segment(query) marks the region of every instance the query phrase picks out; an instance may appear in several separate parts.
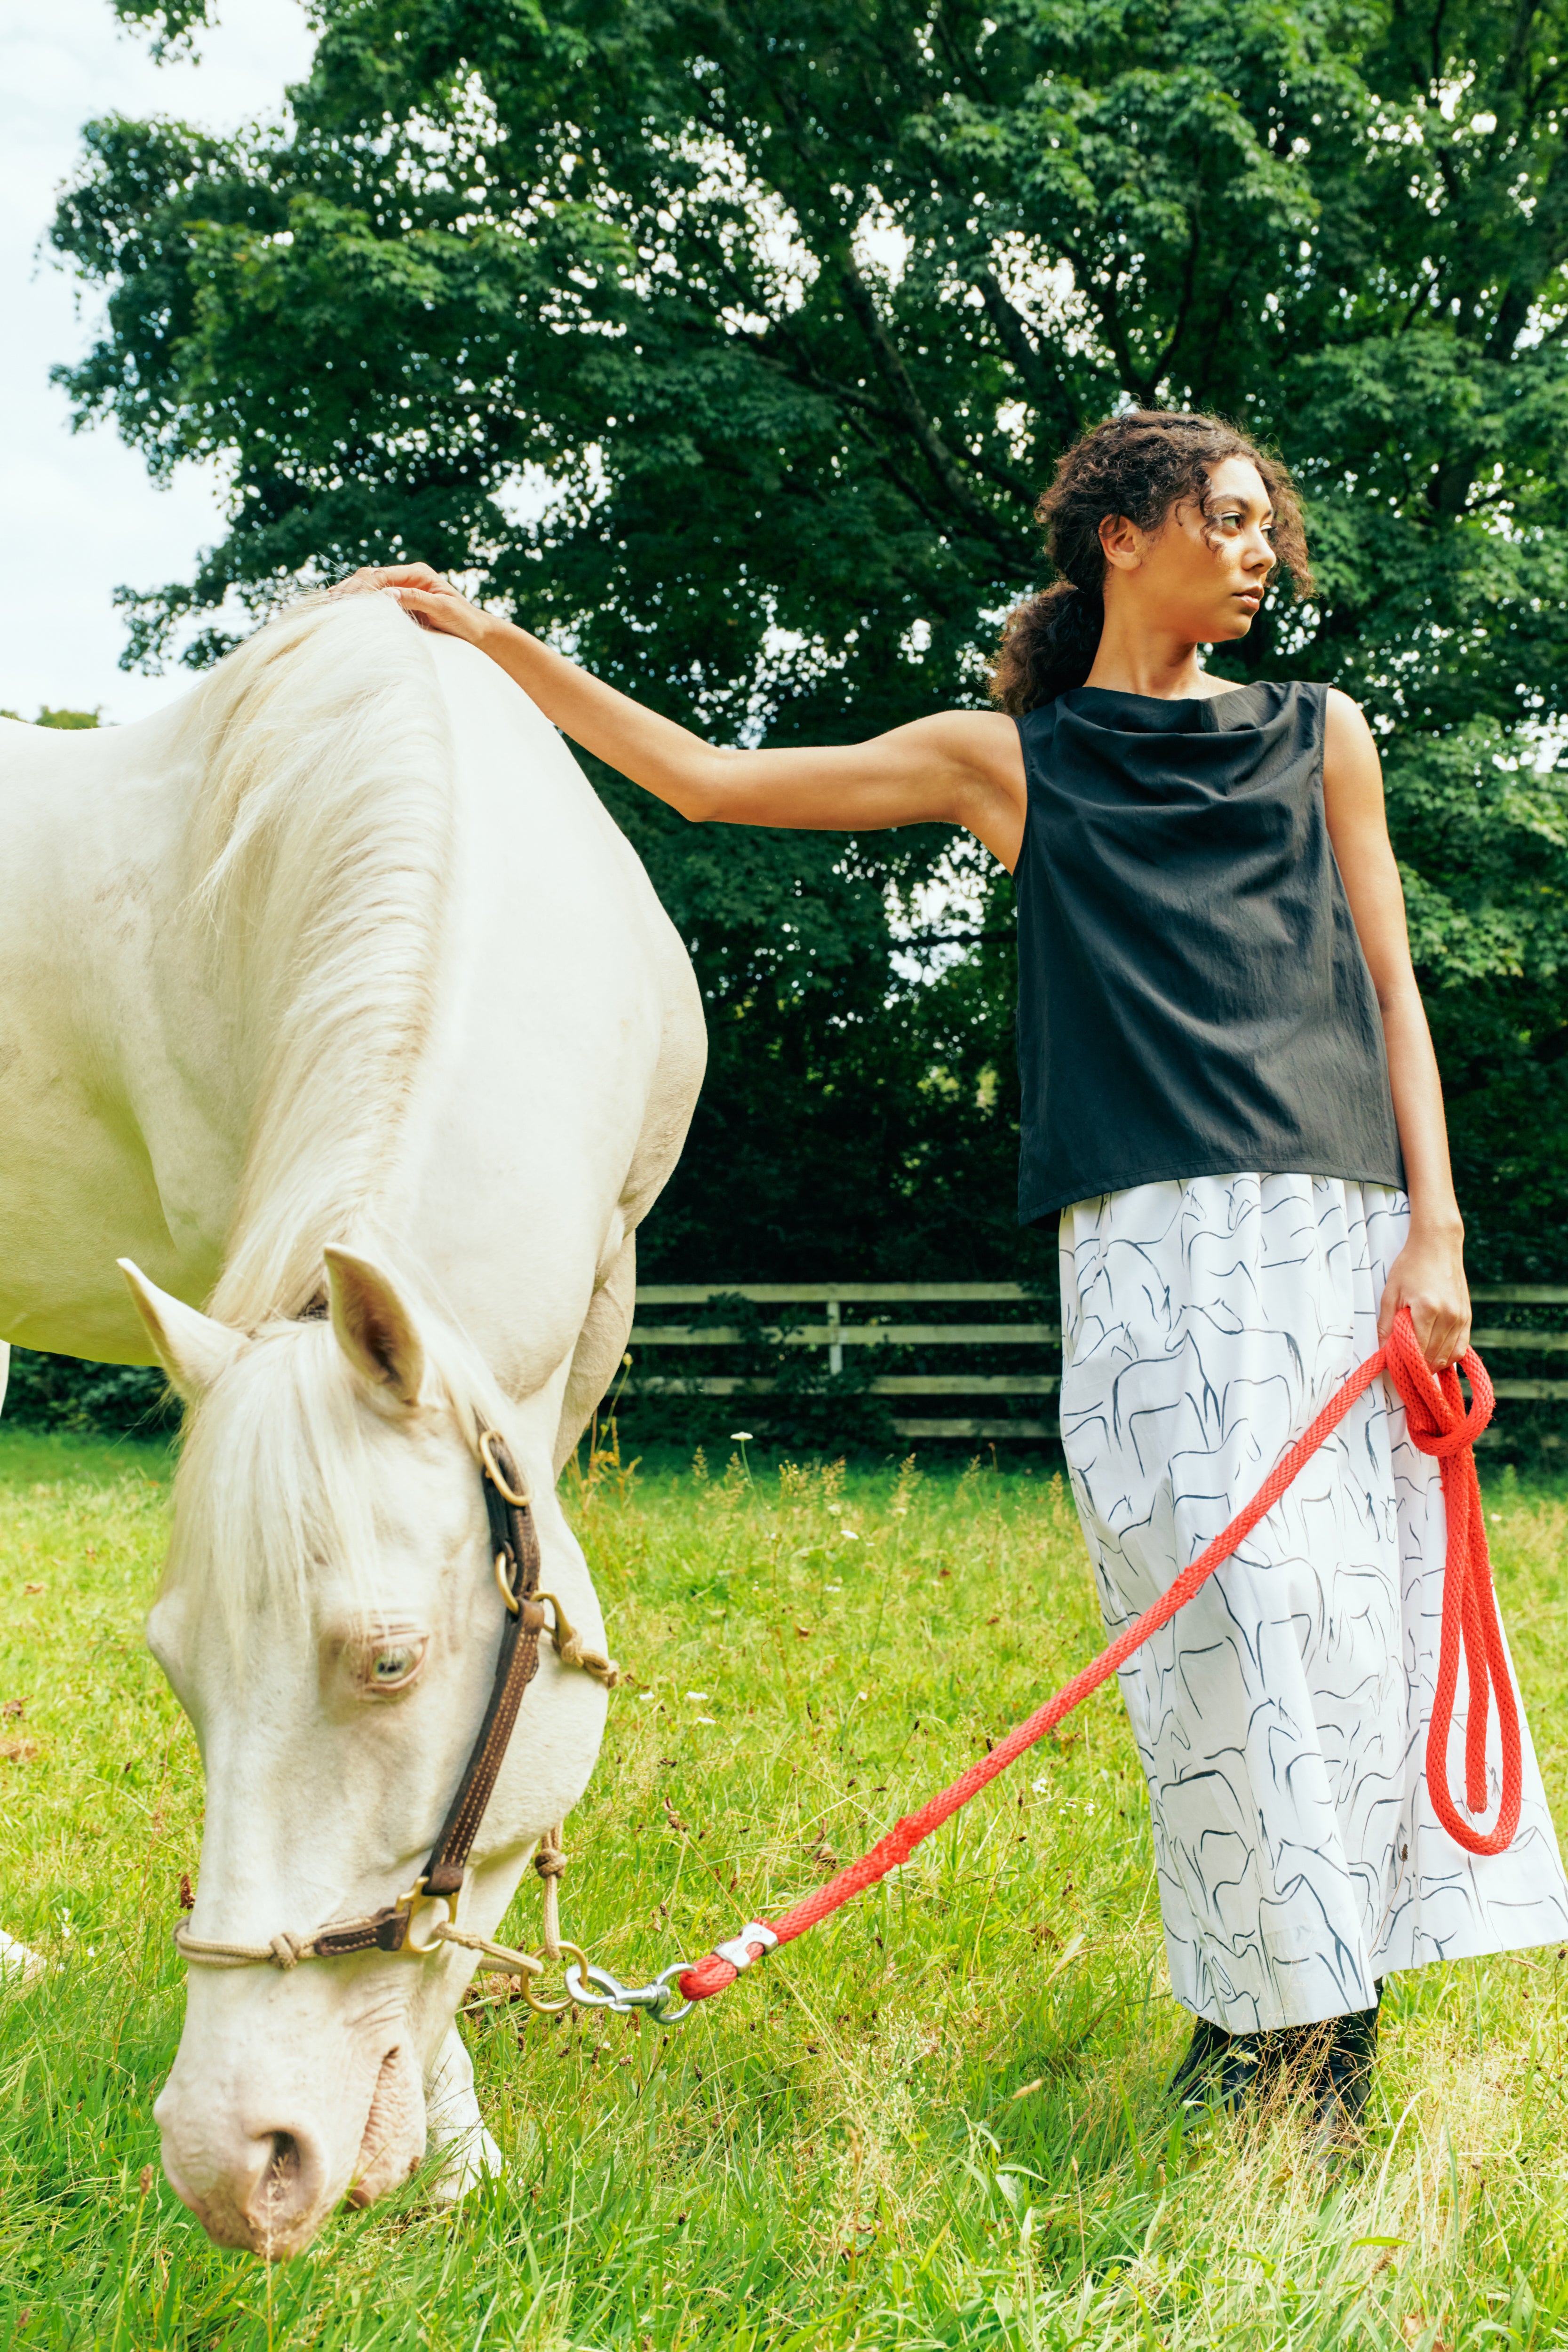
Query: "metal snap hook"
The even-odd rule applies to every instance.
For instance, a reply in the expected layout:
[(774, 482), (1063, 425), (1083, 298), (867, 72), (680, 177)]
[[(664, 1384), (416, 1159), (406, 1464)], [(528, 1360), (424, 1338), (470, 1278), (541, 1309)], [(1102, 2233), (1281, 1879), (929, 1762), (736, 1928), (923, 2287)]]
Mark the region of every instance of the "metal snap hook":
[(583, 1962), (566, 1969), (565, 1980), (569, 1995), (581, 2006), (608, 2010), (613, 2013), (626, 2014), (637, 2010), (647, 2010), (658, 2023), (674, 2023), (685, 2017), (695, 2004), (687, 2000), (671, 2009), (675, 1981), (691, 1964), (683, 1958), (671, 1964), (649, 1983), (640, 1987), (626, 1987), (606, 1969)]

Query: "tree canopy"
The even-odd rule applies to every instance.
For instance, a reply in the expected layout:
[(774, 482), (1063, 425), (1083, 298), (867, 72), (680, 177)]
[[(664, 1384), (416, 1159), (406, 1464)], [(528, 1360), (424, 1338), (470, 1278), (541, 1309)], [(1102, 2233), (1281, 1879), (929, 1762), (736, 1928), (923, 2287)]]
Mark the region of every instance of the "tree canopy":
[[(1279, 446), (1305, 492), (1319, 586), (1305, 606), (1281, 594), (1222, 668), (1330, 679), (1362, 700), (1382, 739), (1416, 953), (1449, 1089), (1474, 1262), (1499, 1275), (1560, 1272), (1565, 1261), (1567, 799), (1558, 757), (1568, 719), (1568, 168), (1563, 112), (1568, 0), (316, 0), (321, 38), (310, 79), (237, 139), (171, 121), (97, 121), (53, 229), (57, 247), (107, 299), (103, 337), (64, 378), (81, 420), (110, 416), (155, 472), (216, 457), (229, 479), (229, 532), (188, 581), (127, 591), (132, 659), (212, 659), (247, 611), (362, 561), (425, 555), (648, 702), (722, 739), (785, 742), (863, 735), (939, 705), (978, 701), (1001, 614), (1040, 574), (1032, 506), (1071, 436), (1128, 401), (1216, 408)], [(715, 1039), (714, 1068), (692, 1146), (651, 1238), (665, 1265), (693, 1275), (1006, 1268), (1013, 1142), (1010, 897), (1004, 877), (932, 828), (864, 838), (694, 833), (621, 784), (600, 779), (697, 956)], [(205, 0), (116, 0), (164, 42), (199, 37)]]

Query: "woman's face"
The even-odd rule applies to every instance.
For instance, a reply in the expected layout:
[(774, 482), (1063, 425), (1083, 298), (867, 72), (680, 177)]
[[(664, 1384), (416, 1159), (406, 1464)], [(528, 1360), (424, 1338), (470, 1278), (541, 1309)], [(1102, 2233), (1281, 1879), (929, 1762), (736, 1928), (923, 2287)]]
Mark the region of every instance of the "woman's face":
[(1135, 601), (1141, 625), (1170, 633), (1191, 644), (1225, 642), (1244, 636), (1251, 627), (1277, 559), (1272, 542), (1273, 509), (1261, 478), (1250, 460), (1231, 457), (1207, 468), (1212, 490), (1206, 513), (1194, 500), (1176, 506), (1157, 531), (1146, 534), (1124, 518), (1108, 518), (1100, 533), (1107, 562), (1106, 596), (1130, 594)]

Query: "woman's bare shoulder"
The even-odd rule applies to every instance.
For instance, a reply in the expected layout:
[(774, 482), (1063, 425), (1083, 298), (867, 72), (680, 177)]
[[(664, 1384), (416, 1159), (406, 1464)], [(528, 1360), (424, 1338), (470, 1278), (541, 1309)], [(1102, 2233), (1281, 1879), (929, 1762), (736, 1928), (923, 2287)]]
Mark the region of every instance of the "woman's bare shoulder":
[(1358, 733), (1370, 732), (1365, 714), (1361, 705), (1350, 695), (1339, 688), (1330, 685), (1323, 688), (1325, 711), (1329, 724), (1352, 730)]
[(1378, 776), (1381, 766), (1376, 740), (1363, 708), (1348, 694), (1331, 686), (1324, 689), (1324, 722), (1323, 751), (1325, 779), (1331, 782), (1338, 772), (1344, 772)]
[(915, 724), (930, 732), (932, 741), (940, 741), (948, 757), (972, 769), (977, 776), (1004, 785), (1016, 777), (1021, 786), (1023, 775), (1023, 760), (1016, 721), (1005, 712), (953, 709), (936, 713)]

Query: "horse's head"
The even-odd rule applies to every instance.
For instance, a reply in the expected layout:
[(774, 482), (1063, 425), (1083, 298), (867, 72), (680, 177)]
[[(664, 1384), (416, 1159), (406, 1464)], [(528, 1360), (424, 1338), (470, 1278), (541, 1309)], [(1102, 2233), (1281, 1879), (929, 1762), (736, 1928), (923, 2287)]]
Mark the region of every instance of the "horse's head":
[[(591, 1641), (603, 1636), (587, 1570), (552, 1499), (547, 1437), (532, 1442), (451, 1327), (362, 1256), (327, 1253), (328, 1316), (240, 1334), (127, 1275), (159, 1360), (192, 1408), (176, 1487), (174, 1540), (148, 1636), (195, 1729), (205, 1767), (206, 1809), (193, 1938), (259, 1950), (395, 1903), (423, 1872), (485, 1714), (506, 1618), (476, 1449), (485, 1425), (503, 1430), (534, 1491), (544, 1577)], [(193, 1966), (180, 2051), (156, 2107), (169, 2180), (218, 2242), (279, 2256), (300, 2250), (342, 2198), (366, 2204), (413, 2170), (426, 2148), (426, 2089), (476, 1956), (445, 1942), (423, 1956), (377, 1949), (286, 1965)], [(582, 1794), (603, 1732), (604, 1692), (544, 1643), (456, 1907), (458, 1924), (493, 1935), (534, 1840)]]

